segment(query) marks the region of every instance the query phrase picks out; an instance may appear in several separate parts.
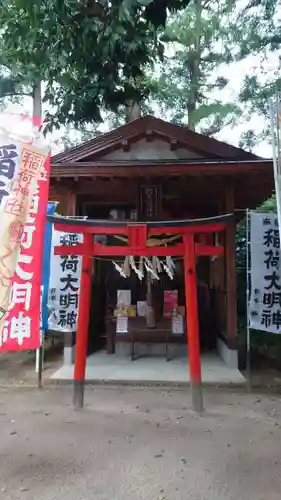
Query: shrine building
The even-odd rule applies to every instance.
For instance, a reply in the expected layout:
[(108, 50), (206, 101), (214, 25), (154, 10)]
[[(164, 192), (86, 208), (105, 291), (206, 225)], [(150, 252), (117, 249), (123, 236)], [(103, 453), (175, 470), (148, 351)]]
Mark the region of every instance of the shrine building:
[[(60, 230), (91, 234), (90, 244), (92, 264), (89, 321), (87, 325), (87, 355), (103, 349), (110, 355), (130, 356), (134, 359), (142, 355), (149, 356), (177, 357), (190, 352), (188, 315), (192, 324), (191, 307), (198, 323), (199, 346), (201, 351), (216, 350), (227, 365), (237, 367), (237, 337), (236, 224), (245, 214), (244, 210), (255, 208), (272, 194), (274, 188), (272, 162), (230, 145), (151, 116), (145, 116), (52, 157), (51, 164), (51, 179), (49, 199), (59, 202), (59, 214), (65, 217), (52, 219)], [(195, 256), (195, 299), (186, 288), (192, 262), (188, 261), (189, 247)], [(75, 351), (76, 334), (67, 332), (65, 336), (65, 359)], [(187, 324), (180, 321), (171, 328), (173, 316), (187, 318)], [(126, 322), (117, 326), (118, 317), (129, 317)], [(143, 280), (137, 273), (141, 265), (143, 270)]]

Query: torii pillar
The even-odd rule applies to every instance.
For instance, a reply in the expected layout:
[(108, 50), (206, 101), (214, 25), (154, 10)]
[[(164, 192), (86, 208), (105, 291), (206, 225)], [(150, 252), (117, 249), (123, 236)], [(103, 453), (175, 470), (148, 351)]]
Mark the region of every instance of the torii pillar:
[(185, 293), (186, 303), (186, 311), (188, 358), (190, 378), (190, 383), (192, 399), (192, 408), (197, 412), (201, 413), (203, 409), (202, 381), (201, 376), (200, 344), (199, 335), (198, 305), (197, 292), (196, 261), (194, 237), (193, 232), (183, 236), (185, 250), (184, 257)]
[(82, 257), (82, 264), (80, 286), (79, 301), (77, 327), (76, 338), (75, 363), (74, 370), (74, 407), (78, 409), (82, 408), (84, 404), (84, 389), (86, 370), (88, 335), (90, 309), (91, 293), (92, 269), (92, 249), (93, 235), (91, 234), (84, 233), (84, 244), (83, 242), (84, 251)]

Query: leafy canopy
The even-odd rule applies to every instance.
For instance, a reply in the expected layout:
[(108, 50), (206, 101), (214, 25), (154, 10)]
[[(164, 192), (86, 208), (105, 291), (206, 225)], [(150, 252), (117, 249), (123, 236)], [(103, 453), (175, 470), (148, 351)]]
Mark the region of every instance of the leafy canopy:
[[(249, 66), (254, 63), (254, 69), (248, 72), (244, 78), (239, 98), (244, 110), (243, 116), (245, 120), (249, 122), (249, 127), (241, 139), (241, 147), (253, 148), (259, 142), (271, 138), (269, 100), (276, 95), (276, 89), (281, 89), (280, 64), (281, 34), (280, 9), (280, 0), (249, 0), (244, 4), (244, 8), (238, 15), (236, 21), (236, 27), (238, 36), (237, 41), (237, 46), (239, 49), (236, 54), (236, 59), (249, 59)], [(251, 118), (258, 116), (263, 120), (264, 125), (259, 133), (256, 129), (256, 122)]]
[(146, 96), (147, 88), (140, 83), (146, 67), (163, 55), (164, 47), (158, 36), (158, 29), (165, 27), (168, 11), (176, 11), (187, 6), (191, 0), (15, 0), (2, 0), (0, 10), (0, 24), (2, 28), (0, 39), (0, 64), (10, 70), (12, 76), (23, 85), (31, 86), (42, 80), (47, 83), (44, 99), (51, 107), (47, 117), (48, 127), (58, 127), (62, 124), (99, 121), (101, 109), (118, 110), (118, 106), (134, 101), (139, 102)]
[(150, 98), (157, 103), (163, 114), (168, 114), (174, 123), (187, 124), (191, 128), (198, 128), (208, 135), (213, 135), (220, 131), (224, 126), (232, 122), (240, 112), (238, 105), (222, 101), (221, 92), (229, 83), (228, 78), (219, 70), (222, 64), (226, 65), (234, 61), (232, 56), (234, 41), (230, 15), (236, 4), (235, 0), (196, 0), (187, 8), (173, 17), (167, 24), (165, 32), (162, 39), (170, 44), (172, 51), (166, 55), (161, 66), (161, 76), (157, 79), (155, 74), (151, 74), (151, 91)]

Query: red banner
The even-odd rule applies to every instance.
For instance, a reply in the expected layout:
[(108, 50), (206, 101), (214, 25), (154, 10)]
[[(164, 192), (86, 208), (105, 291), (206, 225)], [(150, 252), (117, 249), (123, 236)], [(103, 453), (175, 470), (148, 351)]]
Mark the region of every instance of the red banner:
[(165, 290), (164, 293), (164, 302), (163, 313), (164, 317), (171, 317), (174, 309), (178, 304), (178, 291), (176, 290)]
[(42, 170), (41, 168), (40, 178), (37, 184), (37, 189), (33, 196), (28, 218), (23, 231), (20, 253), (15, 274), (12, 281), (12, 287), (10, 304), (8, 313), (6, 314), (2, 333), (0, 336), (0, 351), (33, 350), (39, 348), (40, 344), (40, 321), (42, 260), (49, 185), (50, 163), (50, 157), (49, 155)]

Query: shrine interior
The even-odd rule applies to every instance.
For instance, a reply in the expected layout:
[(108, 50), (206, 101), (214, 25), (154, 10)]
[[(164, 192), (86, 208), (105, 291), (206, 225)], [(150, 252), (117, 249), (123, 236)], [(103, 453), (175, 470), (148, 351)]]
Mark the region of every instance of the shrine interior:
[[(90, 219), (112, 219), (129, 221), (153, 219), (158, 220), (170, 220), (206, 217), (217, 215), (216, 207), (210, 203), (210, 196), (205, 204), (200, 201), (180, 198), (176, 191), (171, 191), (171, 187), (168, 183), (161, 185), (161, 196), (159, 192), (159, 179), (156, 184), (152, 181), (148, 184), (137, 183), (132, 190), (139, 191), (134, 203), (131, 197), (131, 193), (127, 188), (125, 183), (119, 194), (123, 199), (121, 203), (112, 204), (110, 195), (106, 195), (104, 203), (92, 202), (90, 196), (82, 196), (77, 199), (77, 209), (79, 217), (86, 217)], [(88, 341), (88, 355), (100, 349), (107, 348), (107, 353), (112, 353), (122, 345), (122, 352), (126, 351), (125, 345), (131, 343), (131, 335), (127, 333), (119, 333), (116, 337), (116, 346), (112, 346), (112, 330), (116, 329), (114, 318), (114, 312), (118, 305), (117, 297), (120, 290), (130, 290), (131, 304), (136, 309), (147, 300), (149, 286), (147, 272), (141, 282), (136, 273), (131, 270), (129, 277), (123, 278), (114, 266), (113, 260), (122, 266), (124, 258), (111, 257), (93, 257), (92, 297)], [(164, 345), (167, 340), (167, 332), (171, 330), (171, 319), (165, 312), (165, 297), (169, 296), (169, 292), (176, 292), (176, 300), (179, 310), (185, 311), (185, 291), (183, 262), (182, 257), (174, 257), (173, 261), (175, 266), (173, 280), (164, 272), (159, 273), (159, 279), (151, 280), (150, 292), (155, 318), (155, 323), (152, 327), (147, 325), (146, 317), (138, 317), (129, 319), (137, 330), (136, 341), (145, 345), (152, 344), (159, 345), (154, 349), (153, 354), (161, 354), (164, 349)], [(224, 290), (217, 288), (212, 277), (214, 261), (223, 257), (200, 256), (197, 261), (198, 312), (199, 318), (200, 346), (202, 351), (215, 349), (222, 316), (219, 311)], [(182, 333), (173, 336), (169, 334), (167, 342), (175, 344), (178, 354), (184, 353), (186, 346), (186, 328), (184, 320)], [(104, 236), (102, 241), (108, 245), (113, 244), (122, 244), (118, 239)], [(145, 199), (146, 190), (150, 190), (152, 185), (149, 201)], [(184, 185), (181, 190), (186, 193), (188, 187)], [(108, 183), (104, 183), (103, 190), (107, 191)], [(136, 258), (137, 268), (140, 260)], [(115, 188), (118, 192), (119, 181)], [(163, 185), (168, 188), (163, 191)]]

